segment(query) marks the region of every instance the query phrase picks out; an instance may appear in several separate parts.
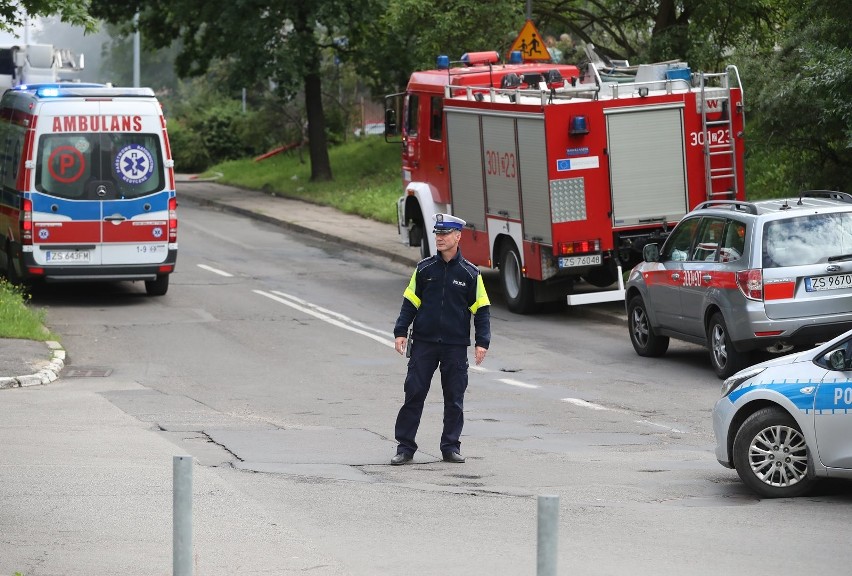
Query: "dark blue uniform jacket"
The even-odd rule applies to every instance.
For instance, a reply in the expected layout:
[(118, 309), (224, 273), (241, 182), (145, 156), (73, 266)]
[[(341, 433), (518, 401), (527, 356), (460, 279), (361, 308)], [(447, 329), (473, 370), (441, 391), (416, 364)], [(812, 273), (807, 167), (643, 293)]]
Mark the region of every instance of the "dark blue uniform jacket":
[(394, 337), (406, 336), (408, 328), (413, 319), (413, 340), (470, 346), (470, 316), (474, 315), (475, 345), (488, 349), (490, 342), (490, 303), (478, 268), (463, 258), (460, 249), (449, 262), (445, 262), (440, 254), (423, 259), (417, 265), (405, 292), (400, 314), (394, 328)]

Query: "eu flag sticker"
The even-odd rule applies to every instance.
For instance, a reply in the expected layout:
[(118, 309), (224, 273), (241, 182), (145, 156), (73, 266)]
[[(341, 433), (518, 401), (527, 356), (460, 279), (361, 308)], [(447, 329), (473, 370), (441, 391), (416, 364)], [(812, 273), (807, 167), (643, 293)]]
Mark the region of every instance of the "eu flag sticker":
[(556, 161), (557, 163), (557, 171), (569, 171), (571, 168), (571, 159), (560, 159)]

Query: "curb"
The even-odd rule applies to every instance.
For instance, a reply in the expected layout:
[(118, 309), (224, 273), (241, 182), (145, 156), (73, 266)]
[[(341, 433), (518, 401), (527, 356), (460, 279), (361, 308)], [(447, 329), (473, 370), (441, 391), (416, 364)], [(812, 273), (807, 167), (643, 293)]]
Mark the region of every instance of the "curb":
[(52, 357), (47, 366), (34, 374), (15, 377), (4, 377), (0, 378), (0, 389), (18, 388), (27, 386), (42, 385), (55, 381), (58, 377), (65, 364), (66, 352), (57, 341), (47, 341), (46, 344), (52, 352)]

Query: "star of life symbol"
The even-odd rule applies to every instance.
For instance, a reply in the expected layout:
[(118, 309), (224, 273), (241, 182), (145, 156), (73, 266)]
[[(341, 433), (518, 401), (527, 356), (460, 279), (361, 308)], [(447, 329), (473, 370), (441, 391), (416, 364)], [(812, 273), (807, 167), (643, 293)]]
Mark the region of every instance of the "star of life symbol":
[(163, 236), (163, 232), (162, 228), (158, 227), (154, 227), (156, 228), (153, 228), (152, 233), (155, 238), (159, 238)]
[(116, 156), (115, 161), (115, 170), (117, 175), (125, 182), (129, 184), (139, 184), (144, 182), (150, 178), (153, 173), (154, 165), (153, 157), (149, 151), (141, 145), (131, 144), (121, 149)]
[(49, 231), (46, 229), (40, 229), (38, 233), (40, 239), (42, 240), (46, 240), (49, 236)]

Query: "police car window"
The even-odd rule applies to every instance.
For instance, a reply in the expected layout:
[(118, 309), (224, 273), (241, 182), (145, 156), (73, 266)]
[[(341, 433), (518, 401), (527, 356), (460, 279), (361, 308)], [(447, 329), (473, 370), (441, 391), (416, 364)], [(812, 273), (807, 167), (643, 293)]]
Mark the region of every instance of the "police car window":
[(694, 261), (715, 261), (723, 235), (725, 224), (725, 219), (708, 217), (702, 219), (701, 225), (698, 233), (697, 240), (690, 259)]
[(39, 141), (36, 172), (36, 190), (55, 196), (70, 199), (100, 199), (133, 198), (160, 191), (166, 187), (158, 136), (154, 134), (124, 133), (45, 134)]
[(671, 260), (680, 261), (685, 261), (689, 255), (695, 231), (700, 220), (701, 219), (696, 217), (681, 222), (672, 233), (664, 246), (661, 261)]
[(806, 215), (788, 219), (768, 221), (764, 224), (762, 253), (764, 268), (782, 267), (814, 264), (827, 262), (829, 257), (852, 253), (852, 214), (844, 212)]

